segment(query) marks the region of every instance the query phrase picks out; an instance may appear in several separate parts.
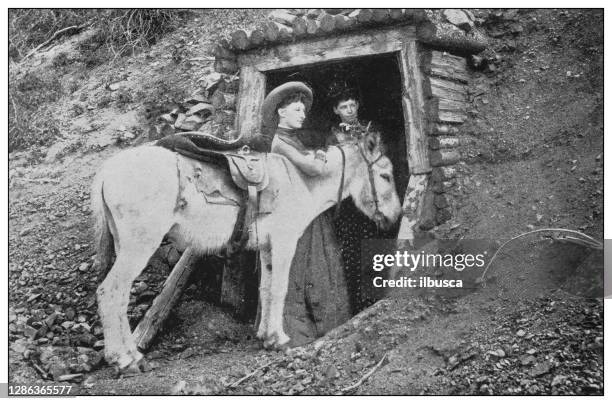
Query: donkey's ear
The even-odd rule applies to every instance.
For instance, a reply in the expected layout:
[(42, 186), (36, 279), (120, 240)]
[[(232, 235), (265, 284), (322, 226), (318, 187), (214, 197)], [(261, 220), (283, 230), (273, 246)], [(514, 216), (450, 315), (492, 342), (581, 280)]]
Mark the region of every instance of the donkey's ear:
[(365, 140), (365, 145), (364, 143), (365, 148), (369, 154), (373, 154), (379, 146), (380, 144), (380, 137), (379, 133), (375, 132), (369, 132), (366, 137)]

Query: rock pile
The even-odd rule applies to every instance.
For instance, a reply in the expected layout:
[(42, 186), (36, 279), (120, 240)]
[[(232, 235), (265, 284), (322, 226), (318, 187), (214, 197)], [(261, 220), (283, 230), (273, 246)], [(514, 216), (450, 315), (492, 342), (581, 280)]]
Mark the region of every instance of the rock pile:
[(490, 45), (485, 51), (477, 55), (471, 56), (471, 62), (474, 67), (487, 73), (497, 73), (504, 58), (499, 53), (508, 52), (515, 52), (517, 49), (517, 42), (516, 37), (524, 32), (526, 28), (521, 22), (520, 15), (521, 11), (517, 9), (507, 9), (503, 10), (484, 10), (475, 12), (475, 21), (487, 34), (491, 38)]
[(179, 132), (195, 131), (208, 133), (229, 140), (233, 135), (236, 113), (236, 102), (238, 90), (238, 76), (217, 72), (213, 72), (204, 77), (205, 84), (197, 91), (170, 110), (159, 116), (149, 131), (149, 139), (154, 140)]
[[(67, 375), (83, 374), (99, 367), (103, 357), (104, 337), (96, 305), (96, 289), (102, 276), (92, 264), (94, 257), (91, 244), (85, 243), (88, 226), (89, 204), (86, 187), (77, 187), (60, 196), (53, 194), (32, 198), (23, 203), (13, 203), (9, 212), (11, 219), (26, 218), (27, 224), (21, 224), (19, 231), (10, 234), (10, 258), (9, 271), (10, 293), (8, 326), (9, 332), (9, 349), (11, 361), (25, 359), (43, 378), (58, 381), (78, 381), (81, 377)], [(163, 245), (150, 261), (148, 267), (133, 285), (128, 314), (133, 325), (138, 322), (160, 289), (171, 267), (178, 259), (179, 253), (169, 245)], [(56, 237), (58, 228), (72, 229), (69, 238)]]

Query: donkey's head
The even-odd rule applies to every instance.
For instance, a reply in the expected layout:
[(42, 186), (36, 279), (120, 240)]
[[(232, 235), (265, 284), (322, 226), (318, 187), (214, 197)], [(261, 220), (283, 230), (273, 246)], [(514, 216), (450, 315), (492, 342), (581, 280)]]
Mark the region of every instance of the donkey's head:
[(350, 180), (349, 192), (358, 208), (374, 221), (378, 227), (387, 230), (397, 221), (401, 212), (401, 205), (396, 191), (393, 174), (393, 167), (389, 158), (385, 156), (380, 134), (373, 131), (366, 131), (354, 145), (358, 148), (358, 154), (355, 158), (355, 166), (354, 177)]

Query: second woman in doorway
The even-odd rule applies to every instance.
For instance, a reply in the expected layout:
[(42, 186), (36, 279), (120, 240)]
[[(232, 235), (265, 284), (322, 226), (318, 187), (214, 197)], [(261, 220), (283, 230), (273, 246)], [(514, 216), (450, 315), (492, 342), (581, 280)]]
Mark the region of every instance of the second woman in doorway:
[[(361, 241), (380, 237), (377, 226), (356, 207), (351, 198), (342, 202), (338, 215), (334, 220), (335, 232), (341, 247), (344, 266), (344, 271), (351, 303), (352, 314), (355, 314), (372, 304), (380, 297), (371, 286), (371, 271), (361, 266)], [(333, 84), (330, 93), (331, 106), (339, 122), (333, 126), (326, 141), (326, 145), (331, 145), (354, 142), (364, 133), (368, 131), (377, 130), (372, 122), (359, 121), (359, 113), (360, 101), (357, 89), (344, 82), (340, 81)]]

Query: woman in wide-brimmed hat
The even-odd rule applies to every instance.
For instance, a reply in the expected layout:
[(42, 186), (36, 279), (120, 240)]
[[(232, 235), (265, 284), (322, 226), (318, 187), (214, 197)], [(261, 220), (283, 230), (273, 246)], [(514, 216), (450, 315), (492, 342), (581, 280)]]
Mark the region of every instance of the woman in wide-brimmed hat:
[[(290, 270), (289, 281), (284, 314), (284, 328), (291, 340), (289, 345), (296, 346), (307, 344), (350, 318), (350, 309), (346, 285), (343, 274), (343, 266), (339, 246), (336, 240), (329, 213), (323, 213), (313, 220), (298, 242)], [(302, 82), (288, 82), (272, 90), (266, 97), (263, 104), (263, 125), (269, 128), (275, 128), (274, 136), (271, 142), (271, 151), (285, 156), (307, 175), (312, 176), (321, 175), (325, 167), (325, 152), (321, 150), (309, 150), (301, 141), (297, 132), (302, 126), (313, 100), (312, 89)]]
[(307, 149), (299, 139), (297, 130), (301, 129), (306, 116), (312, 105), (312, 90), (305, 83), (295, 81), (286, 83), (277, 87), (266, 96), (262, 109), (264, 126), (271, 128), (276, 128), (271, 147), (272, 152), (284, 155), (296, 165), (301, 171), (310, 176), (316, 176), (322, 173), (325, 161), (325, 154), (322, 150), (314, 152)]

